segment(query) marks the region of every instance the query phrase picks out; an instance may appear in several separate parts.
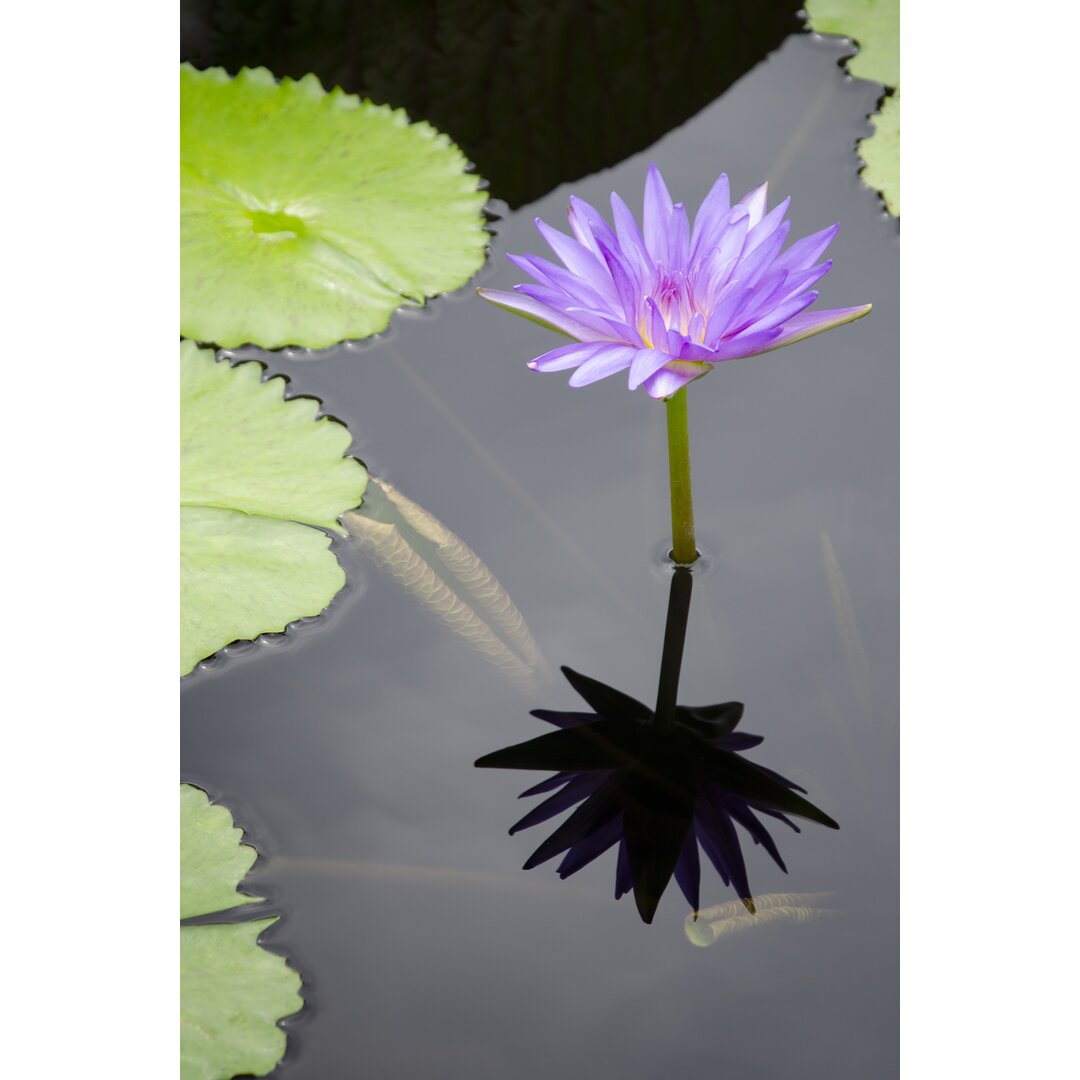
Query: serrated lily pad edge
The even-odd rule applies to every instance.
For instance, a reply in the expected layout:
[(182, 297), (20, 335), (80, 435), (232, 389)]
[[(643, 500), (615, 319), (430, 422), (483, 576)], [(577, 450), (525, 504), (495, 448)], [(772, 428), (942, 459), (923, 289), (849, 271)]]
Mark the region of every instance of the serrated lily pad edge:
[(337, 85), (327, 87), (316, 73), (310, 71), (299, 77), (275, 74), (265, 64), (243, 65), (233, 73), (220, 64), (200, 69), (187, 60), (180, 62), (181, 71), (186, 68), (195, 73), (221, 75), (220, 81), (233, 81), (241, 75), (266, 75), (275, 84), (305, 85), (311, 81), (325, 97), (355, 99), (359, 105), (387, 111), (390, 116), (401, 116), (406, 126), (422, 128), (433, 133), (434, 138), (459, 155), (463, 163), (462, 175), (476, 178), (474, 193), (482, 197), (477, 209), (481, 232), (486, 237), (479, 262), (467, 279), (453, 287), (414, 296), (400, 294), (398, 306), (387, 312), (380, 326), (361, 337), (346, 337), (325, 345), (308, 346), (295, 342), (264, 347), (255, 342), (236, 342), (229, 344), (202, 339), (192, 334), (182, 335), (201, 346), (223, 351), (256, 348), (314, 360), (342, 346), (355, 348), (394, 331), (396, 318), (403, 313), (427, 313), (433, 301), (463, 292), (492, 264), (494, 231), (492, 224), (506, 215), (501, 200), (493, 200), (488, 179), (480, 175), (476, 164), (457, 140), (427, 119), (412, 116), (404, 107), (376, 101), (363, 93), (350, 92)]
[(849, 60), (858, 55), (862, 47), (851, 33), (837, 29), (823, 30), (814, 25), (812, 13), (804, 6), (806, 32), (822, 38), (844, 41), (850, 44), (852, 52), (844, 56), (842, 61), (845, 72), (849, 78), (884, 86), (885, 91), (876, 103), (875, 112), (866, 115), (874, 129), (871, 134), (856, 140), (856, 151), (861, 163), (859, 173), (864, 185), (877, 193), (887, 214), (899, 220), (899, 151), (897, 151), (897, 185), (895, 191), (890, 188), (879, 188), (866, 178), (867, 169), (880, 170), (880, 162), (868, 161), (863, 148), (865, 144), (870, 144), (877, 134), (878, 123), (887, 102), (895, 98), (894, 107), (898, 108), (899, 84), (894, 86), (876, 79), (850, 72)]
[[(323, 533), (330, 541), (328, 549), (342, 573), (344, 582), (321, 611), (289, 620), (279, 629), (268, 629), (250, 638), (237, 637), (197, 660), (180, 676), (181, 680), (189, 678), (203, 667), (217, 667), (239, 648), (249, 652), (273, 641), (275, 646), (282, 640), (291, 645), (296, 639), (295, 630), (331, 616), (339, 607), (343, 598), (352, 591), (353, 585), (346, 567), (332, 546), (348, 536), (348, 531), (341, 523), (341, 517), (346, 513), (358, 511), (363, 507), (367, 488), (371, 478), (367, 463), (355, 453), (344, 453), (341, 458), (356, 461), (364, 471), (364, 482), (359, 503), (342, 511), (333, 530), (301, 521), (294, 523)], [(266, 358), (268, 351), (256, 346), (240, 346), (235, 350), (223, 349), (212, 344), (181, 336), (181, 343), (190, 342), (200, 351), (213, 351), (215, 363), (224, 363), (232, 369), (246, 363), (257, 363), (262, 370), (260, 382), (264, 384), (279, 378), (283, 380), (282, 403), (301, 398), (317, 402), (316, 422), (326, 419), (340, 425), (349, 436), (351, 444), (356, 441), (348, 424), (331, 413), (324, 411), (325, 402), (314, 394), (290, 393), (293, 383), (292, 377), (284, 372), (273, 373)]]
[(271, 1068), (264, 1073), (243, 1075), (267, 1075), (283, 1063), (289, 1053), (289, 1039), (296, 1024), (307, 1019), (309, 1014), (307, 994), (308, 980), (295, 959), (279, 946), (265, 943), (263, 937), (282, 923), (285, 917), (283, 913), (274, 909), (272, 900), (246, 892), (251, 875), (266, 860), (266, 853), (250, 840), (250, 830), (239, 822), (227, 798), (223, 798), (211, 785), (181, 776), (180, 786), (193, 788), (205, 795), (209, 807), (218, 807), (227, 812), (233, 827), (240, 832), (239, 845), (251, 848), (255, 853), (255, 859), (237, 885), (238, 906), (180, 920), (179, 929), (192, 931), (204, 926), (217, 927), (266, 923), (255, 938), (254, 946), (279, 959), (299, 979), (295, 993), (300, 1003), (295, 1010), (276, 1019), (273, 1024), (284, 1037), (281, 1053)]

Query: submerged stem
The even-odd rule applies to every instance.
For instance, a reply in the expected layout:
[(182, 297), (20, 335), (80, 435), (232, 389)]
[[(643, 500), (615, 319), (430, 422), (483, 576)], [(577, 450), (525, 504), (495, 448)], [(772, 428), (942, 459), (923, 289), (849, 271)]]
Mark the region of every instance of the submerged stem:
[(672, 557), (677, 564), (686, 565), (692, 564), (698, 557), (694, 532), (686, 394), (685, 386), (666, 401), (667, 415), (670, 490), (673, 538)]

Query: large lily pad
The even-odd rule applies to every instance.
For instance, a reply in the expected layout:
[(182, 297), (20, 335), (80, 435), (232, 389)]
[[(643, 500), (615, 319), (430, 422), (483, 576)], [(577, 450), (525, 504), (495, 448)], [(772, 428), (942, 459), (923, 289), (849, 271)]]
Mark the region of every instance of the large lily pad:
[(339, 530), (338, 515), (359, 504), (367, 483), (367, 472), (357, 460), (344, 456), (350, 444), (349, 432), (339, 422), (317, 416), (318, 402), (307, 398), (284, 400), (285, 380), (277, 377), (264, 382), (262, 365), (252, 362), (234, 366), (215, 360), (214, 351), (181, 342), (181, 674), (231, 641), (284, 630), (291, 621), (321, 613), (344, 584), (345, 576), (329, 547), (331, 538), (314, 526)]
[[(271, 1071), (284, 1055), (286, 1036), (276, 1023), (302, 1008), (299, 976), (283, 959), (259, 946), (258, 937), (277, 920), (272, 917), (242, 923), (181, 925), (181, 1075), (184, 1080), (225, 1080), (239, 1074), (261, 1076)], [(254, 901), (236, 890), (256, 856), (254, 849), (242, 844), (242, 834), (223, 807), (212, 805), (202, 790), (183, 783), (180, 788), (181, 830), (181, 917), (205, 916)]]
[(819, 33), (839, 35), (853, 39), (859, 50), (846, 64), (853, 76), (882, 84), (894, 93), (886, 98), (881, 109), (872, 119), (875, 129), (874, 134), (859, 142), (859, 153), (866, 166), (862, 175), (865, 182), (881, 193), (888, 211), (899, 217), (899, 98), (900, 80), (899, 57), (899, 0), (805, 0), (810, 26)]
[(264, 64), (278, 74), (298, 77), (313, 71), (325, 82), (403, 107), (451, 134), (491, 184), (492, 194), (517, 207), (534, 201), (558, 185), (609, 167), (644, 149), (699, 112), (797, 30), (802, 0), (625, 0), (586, 3), (582, 0), (494, 3), (490, 0), (365, 0), (361, 3), (320, 0), (185, 0), (181, 7), (181, 56), (201, 67)]
[(252, 342), (270, 349), (292, 344), (319, 348), (382, 331), (396, 309), (463, 285), (482, 264), (488, 238), (481, 211), (486, 199), (460, 150), (427, 123), (410, 123), (404, 112), (370, 103), (336, 89), (326, 94), (315, 75), (278, 82), (266, 68), (244, 69), (233, 79), (220, 67), (201, 72), (186, 64), (181, 66), (181, 334), (227, 347)]

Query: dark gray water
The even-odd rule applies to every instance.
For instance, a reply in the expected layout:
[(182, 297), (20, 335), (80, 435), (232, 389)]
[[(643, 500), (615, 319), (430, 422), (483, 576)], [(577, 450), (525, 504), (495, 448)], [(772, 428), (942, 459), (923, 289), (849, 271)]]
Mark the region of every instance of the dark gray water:
[[(503, 254), (543, 248), (531, 224), (536, 214), (562, 229), (570, 190), (600, 207), (613, 189), (638, 206), (647, 162), (657, 161), (675, 197), (695, 206), (722, 169), (738, 195), (768, 177), (772, 203), (791, 193), (794, 237), (841, 221), (819, 306), (876, 305), (868, 319), (781, 351), (721, 367), (690, 388), (689, 409), (699, 540), (710, 566), (696, 577), (679, 699), (693, 704), (734, 699), (747, 703), (742, 729), (767, 737), (749, 756), (793, 778), (842, 829), (773, 830), (790, 871), (785, 876), (750, 842), (744, 844), (754, 893), (834, 894), (820, 905), (840, 913), (805, 921), (763, 921), (699, 949), (684, 934), (685, 901), (672, 883), (651, 926), (641, 924), (630, 897), (614, 902), (614, 852), (561, 883), (552, 867), (518, 869), (547, 832), (506, 833), (528, 806), (515, 797), (540, 776), (473, 769), (477, 756), (545, 731), (528, 709), (579, 707), (562, 678), (542, 675), (531, 688), (438, 619), (358, 548), (344, 552), (351, 585), (323, 620), (214, 661), (183, 684), (183, 777), (222, 797), (266, 853), (253, 880), (287, 915), (269, 939), (302, 969), (310, 1007), (294, 1024), (282, 1077), (608, 1078), (622, 1080), (713, 1071), (744, 1080), (867, 1080), (897, 1073), (898, 767), (898, 247), (896, 226), (855, 174), (853, 148), (879, 91), (838, 74), (839, 45), (795, 37), (701, 114), (638, 157), (552, 194), (497, 223), (491, 262), (477, 280), (421, 315), (397, 317), (385, 337), (319, 357), (257, 354), (350, 426), (368, 468), (434, 515), (478, 554), (514, 601), (551, 669), (566, 663), (647, 701), (655, 694), (669, 582), (657, 559), (669, 537), (663, 407), (617, 378), (572, 391), (562, 375), (532, 374), (524, 362), (558, 343), (551, 334), (482, 303), (473, 286), (509, 287), (520, 278)], [(702, 867), (703, 907), (735, 899), (707, 864)]]

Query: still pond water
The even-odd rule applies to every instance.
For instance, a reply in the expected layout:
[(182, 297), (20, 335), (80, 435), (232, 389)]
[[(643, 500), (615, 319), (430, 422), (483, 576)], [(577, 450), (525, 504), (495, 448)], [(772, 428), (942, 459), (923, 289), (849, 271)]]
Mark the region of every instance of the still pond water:
[[(896, 1075), (898, 1008), (898, 229), (855, 175), (853, 141), (866, 133), (879, 88), (839, 76), (840, 44), (797, 35), (696, 117), (623, 164), (562, 188), (496, 222), (490, 261), (475, 281), (421, 313), (396, 317), (387, 335), (318, 356), (234, 349), (235, 357), (258, 357), (348, 425), (371, 472), (425, 509), (478, 554), (523, 616), (541, 659), (524, 638), (438, 616), (354, 541), (338, 545), (350, 582), (327, 616), (278, 638), (230, 648), (183, 682), (182, 776), (224, 800), (264, 854), (250, 882), (286, 915), (266, 939), (302, 971), (308, 1008), (292, 1022), (282, 1079), (413, 1078), (650, 1080), (663, 1075), (723, 1075), (745, 1080), (863, 1080)], [(738, 195), (767, 177), (773, 202), (792, 194), (793, 237), (841, 222), (819, 307), (875, 303), (870, 318), (785, 350), (720, 367), (689, 390), (697, 528), (708, 566), (696, 574), (679, 695), (682, 702), (744, 701), (743, 729), (766, 737), (748, 756), (794, 779), (842, 828), (773, 829), (789, 874), (744, 841), (754, 895), (798, 894), (784, 905), (814, 913), (733, 925), (706, 948), (687, 939), (685, 901), (672, 881), (650, 927), (640, 921), (631, 896), (614, 902), (614, 850), (562, 883), (550, 863), (528, 872), (519, 867), (552, 827), (509, 836), (506, 830), (532, 803), (516, 799), (539, 775), (474, 769), (476, 757), (547, 730), (528, 710), (580, 707), (556, 669), (564, 663), (649, 702), (658, 676), (670, 577), (660, 564), (669, 532), (664, 407), (613, 379), (576, 391), (523, 365), (555, 343), (551, 334), (482, 303), (473, 287), (508, 288), (520, 278), (504, 253), (542, 250), (533, 217), (563, 228), (570, 191), (601, 207), (612, 189), (638, 205), (647, 162), (657, 161), (675, 198), (696, 206), (722, 169)], [(736, 899), (703, 859), (702, 908)], [(412, 545), (430, 563), (435, 546)]]

